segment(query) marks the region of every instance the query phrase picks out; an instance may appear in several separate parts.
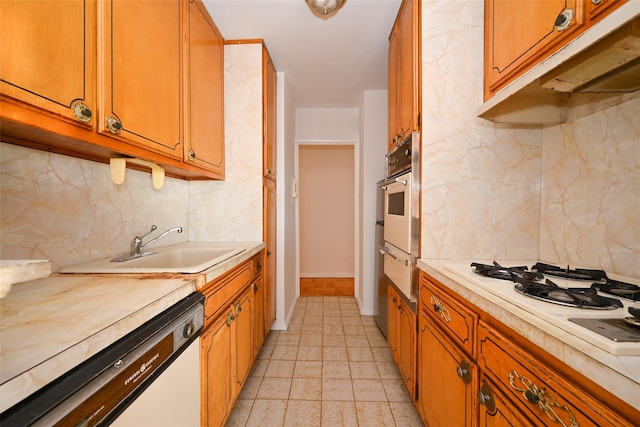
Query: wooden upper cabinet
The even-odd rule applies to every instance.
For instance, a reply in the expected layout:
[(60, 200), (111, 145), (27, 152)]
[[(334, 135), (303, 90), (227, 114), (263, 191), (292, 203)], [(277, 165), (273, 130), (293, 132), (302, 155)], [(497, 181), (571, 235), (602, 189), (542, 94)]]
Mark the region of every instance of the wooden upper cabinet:
[(98, 83), (100, 97), (99, 132), (115, 135), (129, 143), (178, 159), (183, 159), (183, 148), (181, 122), (181, 90), (182, 40), (181, 13), (182, 5), (179, 0), (152, 1), (127, 1), (108, 0), (99, 3), (102, 9), (99, 15), (102, 31), (99, 61), (100, 77)]
[(198, 0), (189, 0), (187, 14), (188, 42), (186, 66), (189, 78), (185, 79), (187, 95), (185, 129), (184, 160), (218, 173), (220, 178), (224, 178), (225, 153), (224, 146), (224, 40), (202, 3)]
[(420, 16), (419, 2), (415, 0), (404, 0), (401, 5), (389, 39), (389, 136), (388, 147), (390, 151), (403, 141), (414, 131), (420, 129), (420, 101), (421, 97), (420, 70)]
[(95, 121), (95, 1), (19, 1), (1, 0), (0, 8), (0, 90), (2, 94), (69, 119), (72, 123), (92, 125)]
[(418, 102), (420, 89), (418, 71), (419, 58), (418, 47), (419, 43), (418, 18), (419, 12), (417, 0), (405, 0), (400, 16), (400, 70), (401, 76), (399, 84), (400, 90), (400, 105), (402, 106), (399, 117), (399, 131), (402, 135), (401, 140), (404, 140), (413, 130), (419, 130), (419, 109)]
[(264, 175), (266, 178), (276, 180), (276, 127), (277, 125), (276, 120), (277, 106), (276, 102), (277, 74), (275, 67), (266, 48), (263, 48), (263, 132), (264, 143), (263, 152)]
[(388, 81), (389, 85), (388, 92), (389, 102), (388, 151), (391, 151), (395, 146), (398, 138), (397, 125), (399, 122), (398, 114), (400, 110), (399, 93), (400, 93), (399, 82), (399, 57), (398, 53), (399, 41), (398, 33), (399, 21), (396, 21), (389, 38), (388, 65)]
[(485, 100), (489, 98), (498, 90), (526, 71), (530, 67), (555, 51), (583, 30), (584, 20), (584, 0), (556, 0), (534, 1), (508, 0), (485, 0)]

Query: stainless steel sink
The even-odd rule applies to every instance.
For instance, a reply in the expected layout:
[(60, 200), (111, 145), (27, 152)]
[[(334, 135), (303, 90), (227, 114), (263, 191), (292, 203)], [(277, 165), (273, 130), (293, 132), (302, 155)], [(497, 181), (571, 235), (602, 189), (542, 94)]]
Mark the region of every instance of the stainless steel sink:
[(244, 251), (244, 247), (201, 246), (189, 246), (157, 248), (156, 254), (121, 262), (112, 262), (108, 259), (96, 261), (64, 267), (60, 269), (60, 273), (199, 273), (220, 263)]

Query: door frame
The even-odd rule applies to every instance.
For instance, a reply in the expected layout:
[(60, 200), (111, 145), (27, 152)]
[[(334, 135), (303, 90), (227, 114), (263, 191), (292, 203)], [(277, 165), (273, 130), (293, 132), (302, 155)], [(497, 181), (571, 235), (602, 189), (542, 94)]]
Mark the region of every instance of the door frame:
[[(360, 159), (358, 139), (301, 139), (295, 141), (294, 166), (294, 179), (296, 182), (292, 186), (296, 192), (299, 185), (299, 148), (301, 145), (308, 146), (353, 146), (354, 163), (353, 167), (354, 179), (354, 268), (354, 298), (358, 299), (359, 291), (361, 286), (360, 279), (360, 223), (359, 221), (361, 208), (359, 203), (360, 167), (359, 157)], [(300, 231), (299, 200), (298, 194), (293, 195), (295, 202), (295, 240), (296, 262), (295, 272), (296, 286), (296, 298), (300, 298)]]

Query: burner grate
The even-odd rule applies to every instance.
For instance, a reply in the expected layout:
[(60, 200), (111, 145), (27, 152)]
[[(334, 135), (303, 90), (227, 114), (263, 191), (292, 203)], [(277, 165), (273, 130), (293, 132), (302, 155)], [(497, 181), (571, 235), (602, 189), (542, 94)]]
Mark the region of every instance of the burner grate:
[(532, 270), (534, 270), (547, 275), (561, 278), (577, 280), (594, 281), (599, 281), (607, 279), (606, 273), (602, 270), (580, 269), (570, 269), (569, 266), (565, 268), (539, 262), (532, 266)]
[(596, 290), (606, 294), (638, 302), (640, 299), (640, 286), (628, 283), (607, 278), (606, 283), (594, 283), (590, 286)]
[(624, 306), (619, 300), (598, 295), (596, 289), (592, 288), (564, 288), (560, 287), (552, 281), (547, 279), (545, 283), (530, 281), (523, 279), (516, 279), (515, 290), (528, 296), (541, 300), (557, 304), (580, 308), (597, 309), (616, 309)]
[(529, 280), (543, 279), (543, 275), (539, 272), (529, 271), (526, 266), (504, 267), (494, 261), (492, 265), (477, 263), (471, 263), (471, 267), (474, 267), (474, 272), (484, 276), (504, 280), (513, 281), (514, 278), (519, 278)]

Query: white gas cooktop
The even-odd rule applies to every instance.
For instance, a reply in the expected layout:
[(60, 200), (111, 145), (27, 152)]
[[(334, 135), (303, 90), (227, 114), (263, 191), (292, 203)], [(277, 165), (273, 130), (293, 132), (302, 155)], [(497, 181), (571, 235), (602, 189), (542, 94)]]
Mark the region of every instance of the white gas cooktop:
[[(567, 319), (607, 319), (611, 318), (620, 319), (631, 316), (628, 311), (628, 306), (640, 308), (640, 303), (635, 302), (618, 297), (624, 308), (610, 309), (591, 309), (570, 307), (540, 300), (520, 293), (515, 290), (513, 282), (484, 276), (475, 273), (469, 263), (459, 264), (453, 263), (443, 265), (444, 269), (515, 306), (517, 310), (521, 310), (543, 320), (564, 331), (614, 355), (629, 355), (636, 356), (640, 355), (640, 342), (617, 342), (576, 323)], [(560, 287), (575, 288), (591, 287), (592, 281), (569, 280), (550, 276), (544, 276), (551, 280)], [(639, 285), (640, 280), (627, 278), (608, 274), (609, 278)], [(524, 264), (531, 269), (531, 264), (507, 263), (501, 263), (505, 268)], [(640, 335), (640, 327), (637, 327), (639, 337)], [(608, 297), (612, 297), (606, 294), (599, 294)]]

